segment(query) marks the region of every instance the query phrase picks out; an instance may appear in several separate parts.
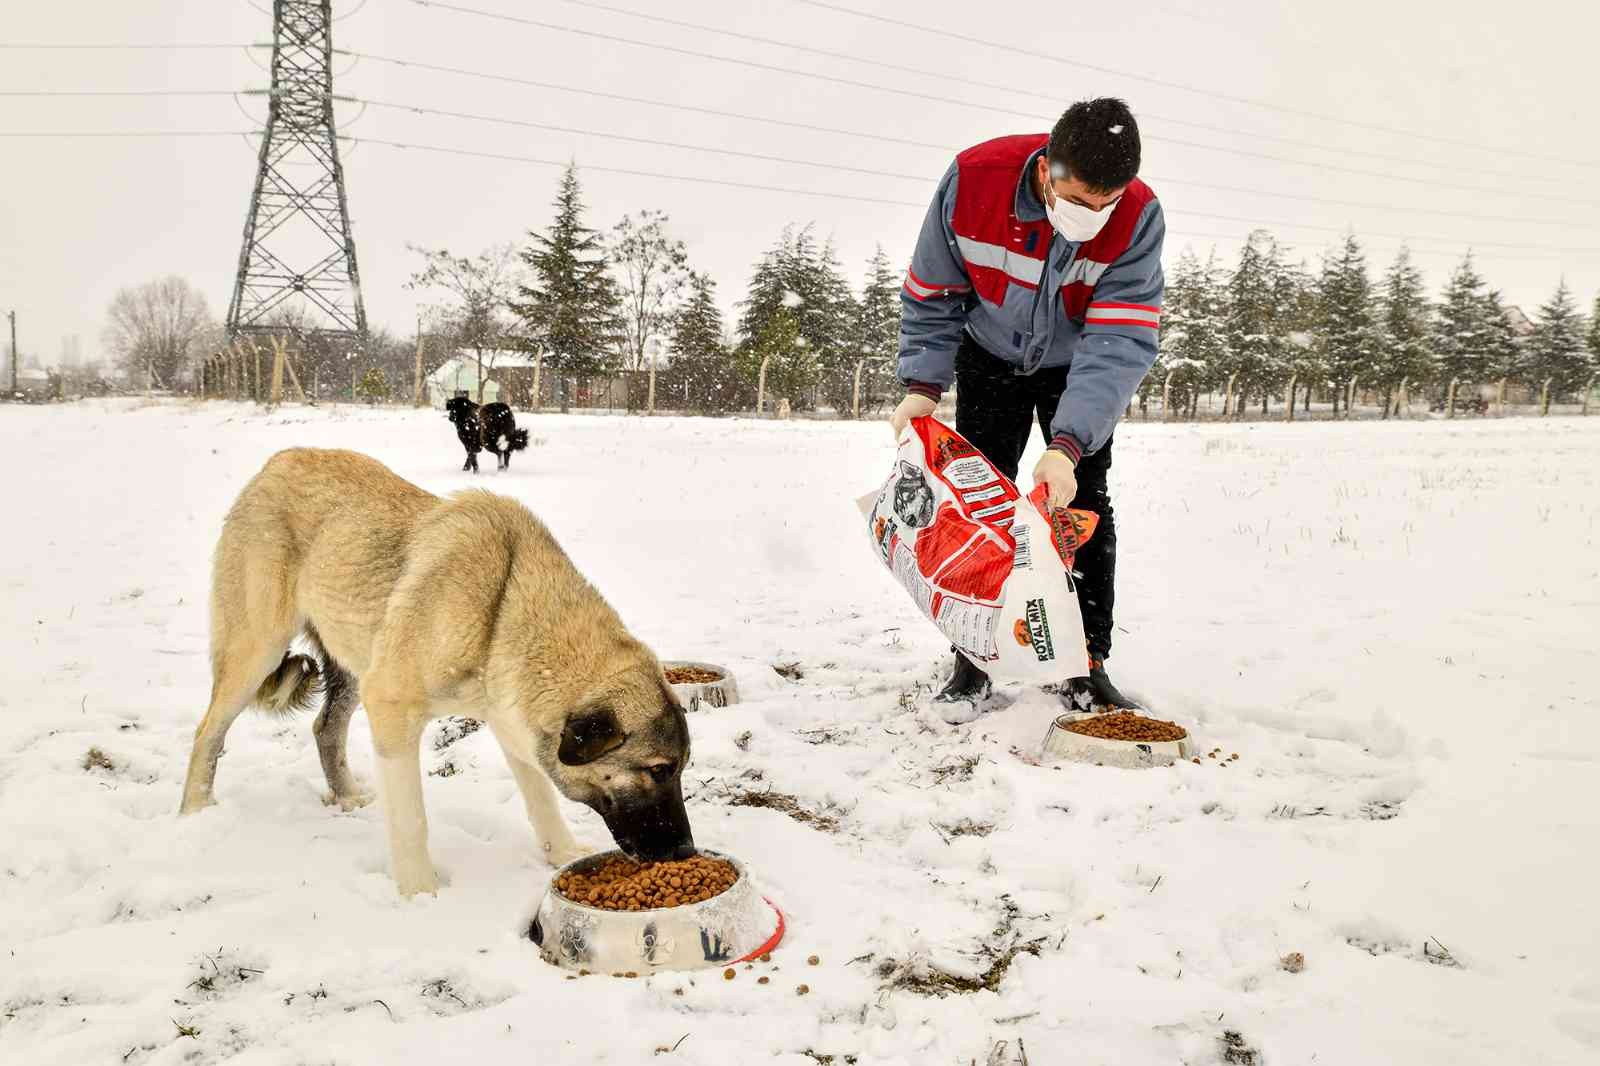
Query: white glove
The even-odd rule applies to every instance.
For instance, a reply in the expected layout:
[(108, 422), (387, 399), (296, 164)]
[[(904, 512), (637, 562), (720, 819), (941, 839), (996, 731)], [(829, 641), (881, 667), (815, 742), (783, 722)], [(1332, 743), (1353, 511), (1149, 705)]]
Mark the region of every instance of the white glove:
[(911, 420), (915, 418), (931, 416), (937, 408), (937, 401), (926, 396), (909, 392), (891, 414), (890, 423), (897, 441)]
[(1044, 484), (1048, 486), (1048, 505), (1053, 509), (1069, 507), (1076, 494), (1077, 486), (1074, 463), (1060, 450), (1046, 450), (1033, 471), (1035, 485)]

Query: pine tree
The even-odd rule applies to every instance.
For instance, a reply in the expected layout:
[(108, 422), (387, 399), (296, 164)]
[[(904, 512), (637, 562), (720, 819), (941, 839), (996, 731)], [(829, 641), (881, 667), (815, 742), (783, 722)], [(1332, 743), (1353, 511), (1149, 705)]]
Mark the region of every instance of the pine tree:
[(1159, 356), (1149, 378), (1161, 388), (1170, 408), (1163, 417), (1192, 410), (1202, 388), (1212, 384), (1218, 371), (1226, 362), (1227, 353), (1220, 287), (1216, 275), (1214, 249), (1203, 265), (1191, 250), (1186, 248), (1179, 259), (1172, 279), (1165, 291)]
[(1227, 283), (1227, 310), (1224, 327), (1228, 356), (1224, 369), (1234, 380), (1233, 396), (1239, 398), (1235, 413), (1243, 410), (1243, 400), (1251, 386), (1268, 381), (1276, 371), (1276, 326), (1275, 293), (1278, 253), (1274, 240), (1266, 231), (1258, 230), (1251, 233), (1241, 251), (1239, 262)]
[(809, 225), (798, 230), (787, 226), (776, 245), (759, 259), (741, 308), (736, 359), (748, 381), (756, 384), (763, 355), (772, 355), (784, 368), (776, 378), (770, 365), (766, 384), (769, 397), (787, 397), (797, 407), (805, 407), (825, 364), (836, 369), (851, 348), (853, 314), (848, 289), (829, 248), (818, 249)]
[(753, 380), (757, 379), (763, 362), (767, 364), (765, 383), (767, 399), (774, 403), (781, 398), (793, 399), (804, 394), (815, 382), (819, 372), (815, 356), (800, 327), (800, 316), (791, 307), (780, 307), (767, 321), (760, 334), (749, 342), (746, 351), (746, 366), (755, 369), (746, 375)]
[(1385, 276), (1380, 301), (1380, 355), (1374, 368), (1376, 383), (1383, 388), (1386, 396), (1385, 418), (1390, 412), (1389, 397), (1403, 385), (1408, 390), (1425, 386), (1434, 366), (1429, 325), (1430, 312), (1421, 273), (1412, 263), (1408, 249), (1403, 246)]
[(856, 333), (864, 364), (861, 377), (861, 407), (863, 411), (876, 411), (896, 392), (901, 306), (902, 276), (893, 269), (887, 256), (880, 245), (869, 263), (869, 271), (858, 306)]
[(1363, 252), (1355, 237), (1349, 234), (1337, 253), (1325, 261), (1318, 285), (1318, 317), (1316, 338), (1322, 360), (1336, 389), (1335, 414), (1338, 408), (1337, 395), (1348, 394), (1351, 382), (1373, 371), (1377, 354), (1372, 289)]
[(1470, 251), (1450, 277), (1434, 322), (1432, 345), (1440, 380), (1446, 383), (1458, 379), (1464, 385), (1482, 385), (1499, 378), (1491, 364), (1491, 349), (1497, 327), (1496, 320), (1505, 317), (1494, 312), (1482, 278), (1476, 273)]
[(1597, 294), (1595, 300), (1589, 323), (1588, 339), (1591, 367), (1591, 371), (1600, 370), (1600, 294)]
[(1575, 392), (1587, 383), (1593, 371), (1582, 333), (1582, 320), (1574, 301), (1563, 277), (1551, 299), (1539, 308), (1534, 333), (1528, 338), (1528, 368), (1534, 380), (1531, 384), (1541, 385), (1549, 380), (1551, 398)]
[(1278, 352), (1276, 359), (1292, 417), (1298, 391), (1304, 385), (1308, 400), (1313, 385), (1326, 380), (1327, 370), (1313, 334), (1320, 314), (1320, 298), (1316, 281), (1312, 278), (1305, 262), (1280, 265), (1275, 278), (1275, 294)]
[(1483, 352), (1482, 363), (1485, 381), (1498, 381), (1517, 380), (1534, 385), (1534, 376), (1527, 362), (1528, 344), (1513, 325), (1511, 313), (1499, 290), (1490, 290), (1484, 294), (1482, 310), (1483, 330)]
[(622, 334), (618, 293), (608, 270), (602, 235), (583, 225), (583, 205), (574, 163), (564, 172), (555, 202), (556, 216), (546, 234), (530, 232), (531, 244), (520, 255), (534, 273), (533, 284), (519, 287), (520, 298), (512, 308), (522, 319), (530, 339), (544, 350), (544, 365), (558, 376), (562, 410), (568, 408), (567, 379), (602, 373), (614, 367)]
[(694, 273), (690, 276), (688, 297), (674, 318), (670, 349), (673, 359), (662, 384), (669, 394), (682, 399), (686, 408), (714, 413), (723, 413), (743, 406), (748, 390), (735, 371), (725, 340), (721, 312), (715, 300), (715, 283), (707, 274)]
[(813, 268), (812, 276), (816, 291), (802, 307), (802, 331), (814, 349), (820, 372), (819, 380), (824, 397), (840, 418), (849, 415), (853, 396), (855, 367), (863, 356), (859, 328), (859, 307), (830, 240), (825, 245)]

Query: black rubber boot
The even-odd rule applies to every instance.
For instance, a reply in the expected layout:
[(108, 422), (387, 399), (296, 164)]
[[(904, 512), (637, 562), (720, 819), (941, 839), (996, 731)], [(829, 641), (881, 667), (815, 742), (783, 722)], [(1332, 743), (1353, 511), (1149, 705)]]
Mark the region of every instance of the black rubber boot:
[(1137, 703), (1122, 694), (1110, 680), (1102, 662), (1093, 662), (1088, 676), (1070, 679), (1059, 692), (1059, 698), (1069, 711), (1079, 713), (1090, 711), (1100, 712), (1141, 709)]
[(957, 652), (953, 672), (945, 687), (932, 699), (935, 709), (945, 721), (954, 724), (961, 724), (975, 720), (981, 713), (981, 705), (991, 695), (992, 687), (990, 679), (986, 673), (974, 665), (963, 655)]

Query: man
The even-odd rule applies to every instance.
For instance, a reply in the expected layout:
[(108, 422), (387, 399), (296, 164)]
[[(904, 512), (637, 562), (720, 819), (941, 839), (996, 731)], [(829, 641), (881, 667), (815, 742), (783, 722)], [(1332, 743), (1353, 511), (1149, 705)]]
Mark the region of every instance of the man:
[[(1099, 514), (1098, 531), (1075, 559), (1091, 671), (1063, 687), (1062, 698), (1073, 709), (1135, 707), (1111, 682), (1103, 665), (1111, 650), (1116, 533), (1107, 482), (1114, 426), (1156, 358), (1163, 277), (1160, 261), (1164, 234), (1163, 214), (1152, 190), (1137, 178), (1141, 152), (1137, 123), (1123, 100), (1103, 98), (1075, 103), (1049, 133), (996, 138), (960, 153), (941, 181), (923, 225), (903, 290), (898, 374), (908, 393), (891, 418), (897, 436), (912, 418), (931, 415), (943, 391), (956, 384), (956, 429), (1013, 480), (1036, 417), (1049, 446), (1033, 471), (1034, 482), (1046, 484), (1051, 505), (1081, 508)], [(958, 652), (952, 676), (936, 700), (948, 721), (971, 721), (991, 689), (988, 676)]]

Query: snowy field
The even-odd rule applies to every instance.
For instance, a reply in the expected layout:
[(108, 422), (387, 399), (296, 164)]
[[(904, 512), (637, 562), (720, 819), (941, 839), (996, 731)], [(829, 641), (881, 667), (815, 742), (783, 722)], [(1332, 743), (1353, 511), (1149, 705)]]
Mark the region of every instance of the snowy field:
[[(1113, 677), (1235, 760), (1146, 771), (1032, 765), (1052, 699), (1030, 690), (972, 726), (945, 726), (925, 706), (946, 668), (945, 645), (875, 561), (851, 500), (886, 474), (891, 437), (883, 425), (539, 416), (525, 419), (538, 441), (507, 474), (464, 475), (453, 429), (438, 413), (122, 403), (1, 409), (0, 1062), (173, 1064), (692, 1063), (995, 1063), (1070, 1064), (1592, 1064), (1600, 1060), (1600, 923), (1594, 907), (1600, 838), (1600, 419), (1124, 428), (1114, 466), (1122, 567)], [(510, 774), (489, 737), (432, 731), (423, 749), (433, 854), (448, 882), (437, 896), (401, 902), (388, 878), (380, 811), (327, 808), (310, 722), (241, 717), (218, 771), (218, 805), (182, 822), (175, 816), (191, 735), (207, 700), (207, 560), (225, 508), (267, 456), (291, 444), (358, 448), (436, 493), (482, 485), (526, 501), (639, 635), (666, 657), (710, 659), (733, 667), (747, 702), (692, 716), (694, 758), (685, 782), (697, 841), (744, 857), (791, 922), (773, 962), (736, 975), (569, 978), (542, 963), (522, 931), (547, 881)], [(358, 714), (350, 761), (370, 780), (371, 746)], [(568, 816), (591, 842), (605, 840), (599, 818), (574, 806)]]

